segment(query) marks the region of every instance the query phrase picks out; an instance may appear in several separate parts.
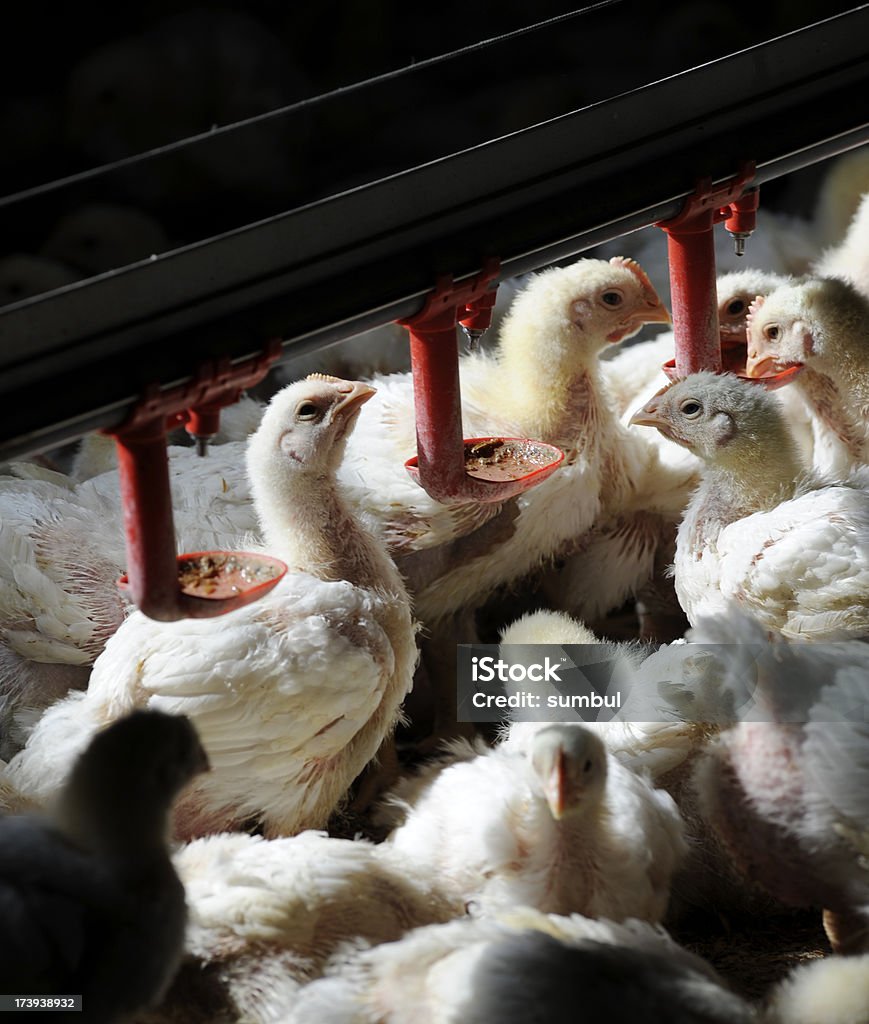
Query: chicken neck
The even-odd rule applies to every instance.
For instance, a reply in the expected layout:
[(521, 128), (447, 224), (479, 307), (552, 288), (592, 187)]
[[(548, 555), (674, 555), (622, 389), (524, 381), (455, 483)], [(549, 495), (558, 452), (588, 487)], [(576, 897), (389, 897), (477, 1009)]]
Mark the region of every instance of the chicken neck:
[(522, 434), (559, 447), (570, 452), (584, 449), (587, 439), (595, 436), (597, 426), (608, 414), (596, 354), (584, 364), (577, 364), (575, 351), (569, 357), (563, 348), (556, 349), (549, 360), (542, 360), (526, 347), (516, 351), (509, 349), (502, 354), (497, 387), (511, 416)]
[(327, 474), (301, 473), (291, 488), (284, 487), (280, 499), (268, 502), (270, 508), (261, 510), (264, 538), (269, 552), (287, 562), (291, 570), (304, 571), (327, 581), (345, 580), (362, 587), (387, 586), (391, 589), (403, 590), (398, 573), (386, 552), (357, 520), (341, 495), (333, 477)]

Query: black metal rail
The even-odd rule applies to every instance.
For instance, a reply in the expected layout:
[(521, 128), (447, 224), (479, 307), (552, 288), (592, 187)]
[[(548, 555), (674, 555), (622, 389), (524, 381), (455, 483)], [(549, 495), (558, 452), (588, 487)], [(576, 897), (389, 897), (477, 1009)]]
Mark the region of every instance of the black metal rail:
[(238, 360), (259, 351), (268, 338), (282, 337), (286, 353), (294, 355), (417, 311), (438, 273), (474, 274), (488, 257), (500, 258), (503, 278), (535, 268), (674, 214), (700, 178), (726, 181), (748, 160), (755, 162), (759, 184), (869, 141), (869, 4), (833, 18), (499, 139), (133, 266), (0, 310), (0, 456), (8, 457), (50, 446), (94, 428), (120, 423), (147, 382), (170, 385), (191, 377), (202, 360), (221, 353)]

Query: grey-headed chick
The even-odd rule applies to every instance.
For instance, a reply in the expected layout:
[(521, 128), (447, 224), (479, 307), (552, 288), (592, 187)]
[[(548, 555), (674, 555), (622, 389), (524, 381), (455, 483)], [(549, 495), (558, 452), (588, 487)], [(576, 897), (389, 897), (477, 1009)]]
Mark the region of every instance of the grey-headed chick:
[(830, 640), (869, 634), (869, 469), (862, 467), (837, 484), (805, 472), (795, 444), (773, 395), (730, 374), (703, 372), (686, 377), (660, 392), (632, 417), (634, 423), (655, 427), (666, 437), (696, 453), (705, 464), (700, 485), (692, 497), (678, 531), (674, 570), (677, 596), (692, 626), (699, 617), (727, 614), (734, 603), (757, 617), (770, 632), (805, 640)]
[(191, 721), (155, 711), (136, 711), (97, 734), (75, 764), (51, 814), (10, 816), (0, 819), (0, 925), (3, 953), (0, 963), (0, 991), (52, 995), (71, 993), (82, 995), (84, 1018), (94, 1024), (111, 1021), (159, 1001), (171, 981), (182, 954), (186, 920), (185, 891), (170, 861), (167, 838), (170, 808), (177, 794), (209, 764)]

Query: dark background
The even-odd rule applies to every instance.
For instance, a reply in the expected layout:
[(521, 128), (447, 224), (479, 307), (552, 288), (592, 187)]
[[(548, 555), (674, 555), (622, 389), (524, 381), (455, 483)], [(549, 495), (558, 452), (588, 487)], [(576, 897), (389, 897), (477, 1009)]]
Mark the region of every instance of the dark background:
[[(20, 192), (291, 104), (298, 108), (232, 135), (206, 138), (196, 145), (63, 187), (40, 191), (29, 200), (0, 204), (0, 257), (21, 253), (54, 260), (81, 276), (201, 238), (442, 156), (665, 77), (855, 6), (813, 2), (746, 5), (707, 2), (660, 5), (623, 0), (431, 65), (426, 61), (570, 12), (572, 4), (548, 0), (532, 5), (511, 1), (441, 5), (351, 0), (288, 4), (275, 2), (191, 4), (148, 1), (122, 8), (29, 4), (5, 15), (0, 118), (0, 197)], [(124, 233), (133, 250), (98, 254), (100, 227), (83, 229), (74, 241), (80, 253), (52, 240), (62, 218), (91, 204), (108, 202), (130, 208), (148, 218), (138, 255), (131, 230)], [(782, 181), (764, 187), (764, 205), (786, 204), (794, 213), (808, 213), (812, 175), (805, 186)], [(344, 89), (374, 76), (411, 68), (408, 72), (364, 88)], [(20, 283), (11, 300), (45, 288), (37, 281)], [(329, 100), (311, 101), (330, 90), (343, 90)]]

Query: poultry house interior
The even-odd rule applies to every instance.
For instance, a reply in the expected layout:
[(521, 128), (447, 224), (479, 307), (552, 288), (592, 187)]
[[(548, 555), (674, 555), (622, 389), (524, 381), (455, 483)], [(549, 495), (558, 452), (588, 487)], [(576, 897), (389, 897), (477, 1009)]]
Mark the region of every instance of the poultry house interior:
[[(35, 7), (14, 11), (0, 121), (0, 697), (0, 929), (14, 954), (0, 968), (0, 1000), (84, 995), (83, 1020), (156, 1024), (595, 1021), (869, 1024), (869, 432), (869, 120), (869, 4), (782, 2), (752, 12), (713, 0), (658, 9), (632, 1), (473, 4), (461, 12), (383, 3), (150, 3), (84, 18), (82, 8), (58, 10), (50, 34)], [(543, 659), (616, 669), (630, 695), (622, 715), (563, 719), (517, 713), (511, 674), (492, 713), (467, 714), (471, 658)], [(117, 788), (84, 784), (99, 762), (160, 774), (159, 795), (131, 784), (129, 814), (105, 815)], [(163, 758), (99, 746), (146, 708)], [(178, 741), (168, 716), (184, 716), (195, 728)], [(735, 712), (751, 674), (750, 712)]]

